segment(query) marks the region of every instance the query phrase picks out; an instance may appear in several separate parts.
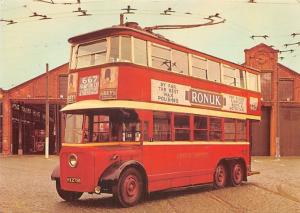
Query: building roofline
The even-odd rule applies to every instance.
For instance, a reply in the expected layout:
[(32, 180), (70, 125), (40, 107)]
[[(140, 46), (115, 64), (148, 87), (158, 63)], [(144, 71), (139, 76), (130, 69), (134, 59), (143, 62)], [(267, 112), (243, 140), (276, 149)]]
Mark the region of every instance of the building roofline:
[(245, 49), (244, 52), (246, 52), (250, 51), (259, 47), (265, 47), (271, 50), (272, 52), (277, 53), (280, 51), (275, 49), (274, 49), (270, 46), (264, 43), (261, 43), (248, 49)]
[(287, 67), (280, 63), (277, 63), (279, 67), (280, 67), (287, 70), (288, 71), (299, 76), (300, 78), (300, 73), (297, 72)]
[[(5, 92), (9, 93), (25, 85), (26, 84), (27, 84), (33, 81), (38, 79), (39, 78), (44, 77), (42, 76), (46, 75), (46, 73), (43, 73), (39, 75), (20, 84), (9, 89), (5, 90)], [(64, 64), (58, 66), (48, 71), (50, 72), (47, 73), (51, 73), (60, 68), (66, 65), (68, 65), (68, 63), (64, 63)]]

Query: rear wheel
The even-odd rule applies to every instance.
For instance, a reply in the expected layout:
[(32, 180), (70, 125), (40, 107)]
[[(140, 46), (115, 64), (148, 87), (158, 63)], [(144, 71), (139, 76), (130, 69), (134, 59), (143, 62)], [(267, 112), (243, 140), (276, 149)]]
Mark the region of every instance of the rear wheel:
[(81, 197), (83, 193), (81, 192), (66, 191), (61, 189), (60, 181), (58, 179), (56, 182), (56, 188), (57, 192), (62, 199), (68, 202), (74, 201), (79, 199)]
[(129, 168), (122, 172), (122, 173), (119, 179), (118, 183), (115, 187), (114, 192), (114, 196), (117, 201), (124, 207), (127, 207), (136, 205), (142, 198), (144, 191), (144, 186), (141, 174), (140, 173), (137, 169), (133, 168)]
[(243, 180), (243, 174), (244, 172), (243, 167), (240, 162), (236, 162), (232, 164), (231, 169), (231, 175), (230, 182), (232, 186), (237, 186), (241, 185), (241, 184)]
[(214, 175), (214, 187), (217, 188), (222, 188), (226, 186), (227, 177), (228, 175), (227, 176), (227, 171), (225, 166), (222, 162), (221, 164), (219, 164), (216, 168)]

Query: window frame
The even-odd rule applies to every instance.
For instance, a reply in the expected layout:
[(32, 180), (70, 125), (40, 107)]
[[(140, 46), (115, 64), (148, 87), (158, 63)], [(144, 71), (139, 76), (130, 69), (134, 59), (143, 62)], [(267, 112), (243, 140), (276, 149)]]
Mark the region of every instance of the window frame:
[[(152, 120), (153, 124), (153, 131), (152, 129), (153, 134), (152, 136), (154, 141), (169, 141), (173, 141), (173, 136), (172, 138), (173, 130), (173, 121), (172, 123), (173, 117), (171, 112), (153, 111), (153, 116)], [(168, 120), (168, 126), (167, 130), (157, 130), (155, 129), (156, 125), (155, 120), (162, 120)], [(163, 119), (166, 117), (160, 118), (158, 117), (155, 119), (155, 114), (158, 113), (162, 113), (167, 115), (166, 118), (168, 119)], [(161, 139), (162, 135), (157, 133), (161, 133), (161, 132), (165, 133), (166, 131), (167, 135), (167, 139), (163, 139), (163, 140)], [(156, 138), (159, 136), (159, 139)], [(164, 125), (166, 124), (161, 124)]]
[[(171, 48), (171, 71), (177, 74), (186, 75), (186, 76), (190, 76), (189, 63), (189, 58), (188, 53), (183, 51)], [(186, 69), (186, 73), (184, 72), (179, 72), (175, 71), (173, 67), (174, 67), (174, 63), (177, 63), (174, 60), (174, 53), (176, 52), (182, 54), (183, 54), (187, 57), (185, 58), (186, 60), (186, 65), (185, 63), (186, 67), (185, 67)]]
[[(171, 132), (174, 132), (174, 141), (190, 141), (191, 139), (191, 124), (190, 119), (192, 115), (190, 114), (176, 113), (172, 113), (174, 118), (174, 124), (172, 128), (173, 131)], [(188, 127), (176, 127), (175, 120), (175, 116), (180, 116), (178, 117), (182, 116), (182, 117), (186, 116), (187, 118), (188, 123)], [(176, 130), (182, 130), (187, 131), (189, 135), (188, 139), (184, 140), (176, 140)]]
[[(207, 62), (207, 80), (213, 82), (218, 83), (222, 83), (223, 85), (222, 80), (222, 64), (219, 62), (211, 60), (208, 59)], [(209, 70), (209, 65), (210, 63), (208, 62), (214, 62), (212, 63), (218, 64), (219, 68), (219, 76), (218, 74), (219, 79), (218, 80), (212, 79), (210, 79), (210, 73), (214, 73), (214, 72)]]
[[(96, 63), (92, 65), (86, 66), (78, 67), (78, 58), (81, 57), (89, 56), (90, 55), (92, 58), (92, 55), (104, 53), (106, 53), (105, 55), (105, 59), (104, 63), (108, 62), (107, 61), (107, 57), (109, 45), (109, 42), (107, 38), (102, 38), (97, 40), (81, 43), (77, 45), (76, 46), (75, 59), (76, 57), (75, 68), (75, 69), (79, 69), (94, 66), (100, 65), (103, 63)], [(81, 46), (86, 46), (90, 44), (94, 44), (99, 43), (102, 41), (106, 41), (106, 50), (93, 52), (89, 54), (79, 55), (78, 55), (80, 47)]]
[[(222, 64), (223, 74), (222, 79), (222, 83), (226, 85), (237, 87), (240, 87), (238, 86), (237, 85), (237, 72), (235, 71), (239, 71), (239, 70), (228, 65), (224, 64)], [(229, 84), (225, 82), (225, 77), (232, 79), (233, 79), (233, 83)], [(232, 75), (227, 74), (229, 73), (224, 73), (226, 72), (224, 71), (233, 72), (231, 73)]]
[[(224, 139), (225, 143), (227, 141), (237, 141), (237, 119), (231, 118), (224, 118)], [(234, 122), (232, 122), (234, 126), (233, 131), (234, 132), (225, 132), (226, 128), (225, 125), (226, 127), (226, 123), (225, 121), (227, 120), (231, 120)], [(227, 134), (231, 134), (235, 137), (232, 139), (227, 139), (226, 136)]]
[[(148, 42), (149, 41), (145, 40), (138, 38), (132, 36), (132, 63), (139, 65), (150, 67), (149, 62), (149, 56), (148, 58), (149, 52)], [(136, 40), (139, 40), (145, 42), (145, 50), (146, 50), (145, 54), (146, 64), (138, 63), (137, 64), (135, 54), (136, 51), (135, 50)]]
[[(209, 139), (209, 116), (201, 115), (194, 115), (193, 118), (194, 116), (193, 125), (194, 129), (193, 130), (193, 136), (194, 140), (199, 141), (208, 141)], [(196, 128), (195, 122), (195, 118), (198, 118), (196, 117), (201, 118), (205, 118), (206, 120), (206, 128)], [(206, 131), (206, 139), (204, 140), (195, 139), (195, 131)]]
[[(150, 54), (151, 62), (151, 67), (157, 69), (171, 72), (172, 70), (172, 48), (166, 47), (167, 46), (160, 45), (156, 43), (151, 43), (151, 56)], [(170, 60), (166, 59), (165, 59), (161, 57), (153, 56), (153, 46), (155, 47), (169, 51)], [(170, 63), (170, 65), (168, 69), (166, 69), (155, 67), (153, 65), (153, 57), (157, 59), (161, 59), (166, 61), (166, 63)], [(168, 66), (167, 64), (166, 66)]]
[[(248, 125), (248, 121), (246, 120), (239, 119), (235, 119), (236, 121), (236, 127), (235, 125), (236, 133), (235, 135), (236, 141), (242, 141), (246, 142), (248, 139), (248, 127), (249, 129)], [(237, 136), (242, 134), (240, 133), (242, 132), (238, 131), (238, 124), (239, 122), (243, 122), (244, 124), (245, 131), (244, 133), (244, 137), (243, 139), (239, 139), (241, 138)]]
[[(219, 117), (209, 116), (209, 117), (208, 121), (209, 119), (208, 132), (208, 141), (220, 141), (220, 142), (224, 141), (224, 119), (223, 117)], [(217, 119), (220, 120), (221, 124), (220, 129), (218, 130), (212, 130), (211, 126), (212, 122), (211, 120), (213, 119)], [(214, 140), (216, 139), (212, 140), (211, 138), (211, 134), (212, 132), (216, 132), (220, 133), (220, 139), (218, 140)]]
[[(133, 63), (133, 37), (130, 35), (120, 35), (119, 38), (119, 50), (120, 62), (124, 62)], [(130, 52), (129, 57), (130, 55), (130, 60), (124, 59), (123, 56), (123, 39), (121, 38), (129, 38), (129, 42)]]
[[(256, 74), (250, 72), (246, 72), (246, 80), (247, 84), (246, 82), (247, 88), (245, 89), (252, 91), (260, 92), (258, 91), (260, 91), (259, 87), (260, 89), (259, 82), (259, 76), (260, 75)], [(249, 88), (251, 84), (250, 79), (251, 81), (250, 76), (256, 76), (256, 79), (253, 79), (256, 81), (254, 81), (256, 85), (256, 86), (255, 90), (254, 88)]]
[[(208, 80), (208, 59), (195, 55), (192, 54), (191, 57), (191, 65), (190, 76), (191, 76), (201, 79)], [(206, 69), (203, 69), (194, 65), (195, 63), (194, 64), (194, 59), (199, 60), (205, 61), (206, 65)], [(204, 78), (200, 78), (202, 77), (196, 76), (194, 74), (194, 69), (192, 68), (196, 68), (197, 69), (205, 72), (205, 76), (207, 77)]]

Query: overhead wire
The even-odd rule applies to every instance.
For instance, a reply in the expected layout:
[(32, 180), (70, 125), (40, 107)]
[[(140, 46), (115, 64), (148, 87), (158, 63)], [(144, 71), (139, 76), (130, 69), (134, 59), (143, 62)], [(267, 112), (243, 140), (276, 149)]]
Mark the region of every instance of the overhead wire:
[[(203, 18), (204, 13), (195, 13), (191, 11), (184, 11), (176, 10), (173, 5), (172, 10), (173, 8), (177, 11), (171, 14), (171, 15), (175, 17), (187, 17), (194, 18), (195, 20), (199, 18)], [(231, 19), (231, 22), (226, 22), (232, 30), (236, 30), (241, 33), (241, 31), (244, 35), (249, 34), (255, 35), (250, 32), (254, 30), (249, 29), (247, 26), (235, 23)], [(66, 12), (47, 13), (47, 17), (51, 17), (53, 19), (60, 19), (72, 17), (77, 17), (72, 11), (68, 11)], [(120, 10), (104, 10), (89, 10), (92, 16), (105, 15), (112, 15), (120, 12)], [(16, 20), (20, 23), (17, 24), (26, 23), (44, 21), (44, 20), (35, 19), (33, 20), (26, 16), (27, 17), (20, 17), (12, 19)], [(280, 34), (276, 35), (271, 35), (272, 41), (281, 41), (282, 38), (287, 38), (291, 35), (285, 34)], [(138, 12), (139, 14), (158, 15), (158, 11), (152, 10), (140, 10), (139, 8)], [(19, 7), (9, 8), (5, 10), (14, 9), (19, 9), (24, 8), (33, 14), (35, 12), (27, 5), (23, 5)], [(85, 1), (81, 0), (78, 5), (94, 3), (103, 3), (103, 1)], [(293, 3), (289, 2), (285, 2), (276, 2), (281, 4), (299, 4), (299, 1)], [(271, 4), (275, 2), (264, 2), (256, 0), (255, 3), (258, 4), (266, 3)], [(49, 4), (49, 6), (53, 6), (52, 5), (64, 7), (64, 3), (60, 3), (58, 4)], [(238, 2), (245, 3), (245, 0), (241, 1), (226, 1), (231, 2), (237, 3)], [(233, 6), (233, 8), (237, 8), (239, 6)], [(159, 2), (166, 2), (164, 1), (156, 1)], [(38, 1), (36, 1), (42, 3), (44, 2)], [(75, 6), (75, 3), (71, 5)]]

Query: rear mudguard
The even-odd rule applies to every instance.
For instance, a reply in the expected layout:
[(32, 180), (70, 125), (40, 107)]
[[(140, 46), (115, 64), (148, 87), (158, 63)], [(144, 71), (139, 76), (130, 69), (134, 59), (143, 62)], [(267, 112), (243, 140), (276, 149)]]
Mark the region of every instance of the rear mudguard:
[(141, 174), (143, 178), (143, 181), (145, 185), (147, 192), (148, 187), (147, 186), (148, 180), (145, 169), (144, 168), (142, 164), (137, 161), (133, 160), (128, 160), (130, 161), (122, 161), (116, 162), (107, 168), (103, 173), (99, 179), (98, 184), (101, 188), (102, 193), (103, 192), (112, 193), (112, 190), (113, 186), (117, 184), (121, 174), (125, 169), (129, 167), (133, 167), (137, 169)]

